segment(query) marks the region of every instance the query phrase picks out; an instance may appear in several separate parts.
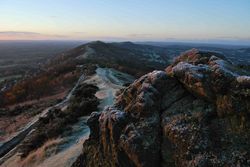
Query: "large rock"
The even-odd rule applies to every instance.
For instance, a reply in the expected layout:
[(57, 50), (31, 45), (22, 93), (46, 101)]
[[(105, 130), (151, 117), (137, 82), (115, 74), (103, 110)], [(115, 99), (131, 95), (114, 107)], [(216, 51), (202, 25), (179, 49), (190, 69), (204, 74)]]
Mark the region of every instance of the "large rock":
[(128, 87), (124, 89), (118, 97), (114, 106), (108, 108), (101, 113), (93, 113), (88, 121), (91, 131), (90, 138), (84, 143), (82, 154), (73, 165), (74, 167), (84, 166), (88, 167), (92, 166), (131, 167), (179, 166), (191, 167), (196, 166), (202, 167), (213, 166), (250, 166), (250, 125), (249, 121), (250, 107), (250, 78), (245, 74), (243, 74), (221, 55), (209, 52), (201, 52), (197, 50), (191, 50), (177, 58), (173, 64), (164, 71), (155, 71), (143, 76)]

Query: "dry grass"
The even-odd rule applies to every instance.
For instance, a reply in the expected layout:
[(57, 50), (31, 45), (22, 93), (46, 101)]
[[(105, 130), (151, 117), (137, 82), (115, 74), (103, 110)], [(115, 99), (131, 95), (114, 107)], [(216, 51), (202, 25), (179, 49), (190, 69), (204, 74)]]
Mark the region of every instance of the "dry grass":
[[(44, 109), (50, 106), (57, 100), (59, 99), (63, 99), (66, 96), (69, 89), (67, 89), (62, 92), (52, 96), (48, 96), (40, 99), (39, 101), (35, 100), (32, 100), (21, 103), (16, 104), (8, 107), (10, 111), (11, 110), (15, 110), (13, 109), (18, 106), (20, 107), (24, 107), (28, 105), (32, 105), (32, 107), (25, 111), (22, 110), (18, 115), (14, 116), (4, 116), (0, 117), (0, 132), (2, 132), (0, 135), (0, 142), (2, 142), (6, 140), (12, 136), (19, 130), (20, 130), (20, 127), (23, 127), (32, 120), (34, 116)], [(34, 113), (35, 115), (31, 114)]]
[(21, 128), (19, 127), (24, 127), (31, 119), (31, 117), (26, 113), (13, 117), (9, 117), (5, 116), (0, 118), (0, 131), (4, 132), (4, 134), (0, 135), (0, 141), (4, 141), (10, 137), (16, 132)]
[(62, 142), (62, 139), (51, 139), (44, 143), (45, 144), (33, 152), (29, 154), (26, 158), (21, 161), (20, 166), (23, 167), (30, 167), (35, 166), (40, 163), (45, 159), (50, 156), (56, 153), (57, 149), (57, 145), (61, 142)]
[(60, 90), (57, 94), (43, 97), (38, 100), (28, 100), (24, 102), (17, 103), (12, 105), (6, 106), (7, 108), (12, 109), (13, 109), (18, 106), (22, 106), (20, 107), (27, 105), (33, 105), (39, 103), (48, 101), (52, 100), (63, 99), (67, 94), (67, 92), (71, 89), (62, 89), (64, 90)]

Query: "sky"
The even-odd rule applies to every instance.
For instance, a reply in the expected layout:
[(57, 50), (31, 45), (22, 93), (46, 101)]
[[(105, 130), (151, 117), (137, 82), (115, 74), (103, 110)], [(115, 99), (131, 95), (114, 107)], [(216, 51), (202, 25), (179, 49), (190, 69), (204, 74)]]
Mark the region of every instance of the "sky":
[(250, 0), (0, 0), (0, 40), (82, 40), (133, 41), (191, 41), (202, 42), (237, 43), (250, 44)]

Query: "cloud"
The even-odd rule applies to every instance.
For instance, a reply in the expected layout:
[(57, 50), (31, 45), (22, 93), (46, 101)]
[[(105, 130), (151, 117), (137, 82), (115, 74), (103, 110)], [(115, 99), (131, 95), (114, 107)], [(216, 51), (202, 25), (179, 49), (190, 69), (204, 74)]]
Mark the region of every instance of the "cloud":
[(0, 40), (44, 40), (49, 39), (47, 40), (54, 39), (66, 39), (70, 37), (64, 35), (50, 34), (44, 34), (36, 32), (20, 31), (0, 31)]
[(73, 34), (79, 34), (77, 35), (82, 34), (86, 34), (86, 32), (73, 32)]
[(150, 37), (154, 34), (148, 34), (144, 33), (146, 34), (128, 34), (129, 37)]
[(0, 31), (0, 35), (40, 35), (40, 33), (33, 32), (29, 32), (17, 31)]

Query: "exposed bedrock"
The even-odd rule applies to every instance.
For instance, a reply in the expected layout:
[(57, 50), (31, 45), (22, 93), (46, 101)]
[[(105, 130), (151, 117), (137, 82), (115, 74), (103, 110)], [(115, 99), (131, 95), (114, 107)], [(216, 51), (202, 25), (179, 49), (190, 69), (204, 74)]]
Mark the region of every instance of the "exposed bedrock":
[(100, 113), (92, 113), (88, 123), (91, 130), (90, 138), (83, 144), (83, 151), (81, 155), (73, 165), (75, 167), (85, 166), (88, 167), (98, 166), (125, 167), (141, 167), (170, 166), (184, 167), (231, 166), (250, 166), (250, 96), (250, 78), (235, 67), (221, 55), (210, 52), (202, 52), (194, 49), (176, 58), (173, 64), (167, 67), (166, 71), (155, 71), (143, 76), (121, 92), (113, 106)]

